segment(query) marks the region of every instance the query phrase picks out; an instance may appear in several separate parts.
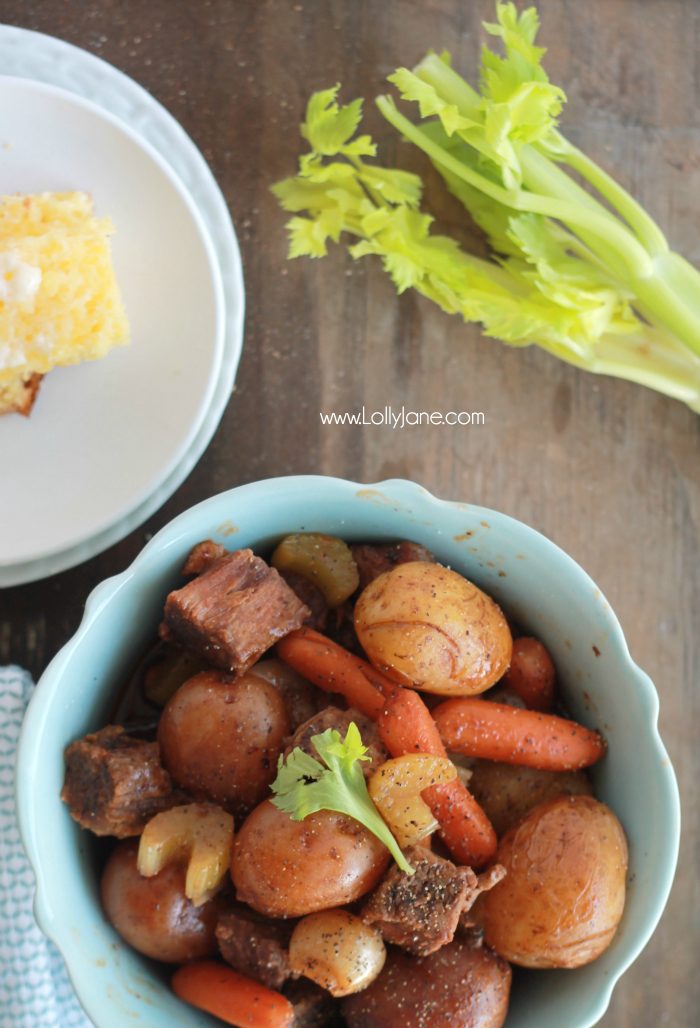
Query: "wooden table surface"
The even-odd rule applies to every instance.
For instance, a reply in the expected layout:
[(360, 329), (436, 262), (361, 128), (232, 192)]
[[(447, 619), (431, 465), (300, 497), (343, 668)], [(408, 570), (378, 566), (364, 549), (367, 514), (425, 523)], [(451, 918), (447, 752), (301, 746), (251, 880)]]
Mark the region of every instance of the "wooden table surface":
[[(92, 0), (0, 0), (0, 20), (60, 36), (106, 59), (139, 81), (172, 112), (203, 150), (230, 204), (243, 253), (247, 291), (246, 340), (235, 392), (209, 449), (186, 482), (148, 523), (96, 558), (50, 580), (0, 592), (0, 663), (15, 661), (38, 675), (78, 624), (86, 595), (98, 581), (126, 567), (148, 536), (189, 505), (230, 486), (270, 476), (314, 472), (371, 481), (396, 476), (414, 479), (441, 496), (479, 503), (507, 512), (546, 533), (584, 566), (606, 593), (621, 621), (634, 657), (655, 679), (661, 698), (661, 729), (679, 778), (684, 806), (684, 830), (678, 874), (669, 906), (651, 944), (618, 986), (603, 1024), (608, 1028), (651, 1028), (700, 1024), (699, 925), (700, 766), (699, 633), (700, 420), (680, 404), (633, 385), (576, 371), (536, 349), (508, 349), (409, 293), (399, 298), (376, 262), (354, 263), (339, 249), (324, 261), (285, 262), (284, 218), (267, 187), (293, 171), (300, 146), (297, 129), (309, 92), (342, 81), (346, 98), (375, 95), (394, 66), (414, 63), (429, 46), (450, 48), (459, 69), (474, 69), (482, 36), (480, 21), (493, 15), (492, 0)], [(626, 185), (662, 224), (676, 249), (700, 265), (700, 3), (692, 0), (540, 0), (548, 72), (569, 94), (563, 130)], [(401, 407), (485, 412), (485, 425), (473, 427), (323, 427), (318, 412)], [(370, 108), (369, 122), (391, 160), (425, 169)], [(456, 209), (440, 202), (433, 179), (427, 198), (449, 223)]]

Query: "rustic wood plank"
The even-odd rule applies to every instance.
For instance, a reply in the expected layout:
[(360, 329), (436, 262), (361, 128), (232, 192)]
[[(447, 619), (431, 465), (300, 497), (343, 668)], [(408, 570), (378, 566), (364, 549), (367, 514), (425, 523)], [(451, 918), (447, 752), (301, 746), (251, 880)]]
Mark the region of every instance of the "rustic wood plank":
[[(700, 941), (697, 857), (700, 840), (698, 739), (700, 658), (697, 629), (700, 612), (700, 421), (682, 406), (638, 387), (577, 372), (534, 348), (520, 352), (501, 346), (409, 294), (398, 298), (375, 263), (354, 264), (339, 250), (323, 262), (285, 262), (284, 220), (267, 186), (293, 169), (299, 148), (296, 128), (309, 92), (341, 80), (347, 96), (374, 96), (396, 64), (414, 62), (428, 45), (450, 47), (460, 68), (475, 67), (482, 18), (492, 16), (492, 0), (353, 0), (217, 0), (201, 3), (178, 0), (101, 0), (68, 4), (60, 0), (0, 0), (0, 20), (59, 35), (105, 58), (139, 80), (168, 107), (201, 146), (231, 203), (244, 255), (248, 302), (246, 343), (235, 396), (206, 455), (178, 492), (142, 529), (86, 564), (46, 581), (0, 592), (0, 661), (16, 661), (38, 674), (77, 625), (90, 588), (131, 561), (147, 537), (185, 507), (228, 486), (271, 475), (318, 471), (371, 481), (389, 476), (413, 477), (440, 495), (475, 501), (510, 513), (547, 533), (594, 575), (621, 618), (633, 655), (657, 682), (662, 702), (661, 727), (680, 779), (685, 815), (681, 860), (672, 900), (652, 943), (619, 985), (603, 1024), (609, 1028), (653, 1028), (697, 1023), (700, 1018), (700, 984), (695, 957)], [(700, 82), (700, 6), (693, 0), (540, 0), (548, 69), (570, 94), (564, 128), (584, 149), (607, 166), (663, 223), (675, 247), (700, 264)], [(466, 428), (320, 427), (318, 411), (397, 408), (402, 404), (419, 409), (484, 411), (486, 425)], [(369, 120), (390, 158), (425, 171), (421, 157), (408, 151), (370, 109)], [(430, 178), (429, 202), (454, 229), (458, 215)]]

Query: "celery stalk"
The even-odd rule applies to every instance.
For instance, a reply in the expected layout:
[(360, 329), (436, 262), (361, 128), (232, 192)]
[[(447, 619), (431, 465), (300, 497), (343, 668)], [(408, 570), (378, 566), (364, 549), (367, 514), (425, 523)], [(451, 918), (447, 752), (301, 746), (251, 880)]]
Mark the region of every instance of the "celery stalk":
[[(425, 151), (439, 170), (443, 167), (483, 190), (493, 199), (515, 210), (526, 210), (559, 220), (575, 231), (591, 250), (608, 263), (620, 282), (633, 290), (645, 318), (677, 335), (696, 353), (700, 354), (700, 273), (676, 254), (670, 252), (664, 234), (644, 209), (609, 175), (571, 143), (552, 125), (543, 140), (522, 144), (518, 149), (524, 190), (514, 191), (512, 196), (495, 191), (490, 181), (487, 186), (468, 169), (459, 169), (454, 161), (430, 140), (425, 143), (419, 128), (400, 115), (388, 97), (378, 97), (377, 102), (383, 116), (409, 139)], [(446, 104), (454, 105), (465, 118), (473, 118), (483, 98), (440, 57), (430, 53), (413, 71), (416, 76), (435, 91)], [(566, 164), (579, 173), (624, 218), (623, 223), (591, 194), (587, 192), (560, 167), (558, 162)], [(498, 4), (497, 11), (507, 46), (509, 33), (515, 32), (518, 21), (510, 4)]]
[(490, 261), (468, 254), (453, 239), (431, 232), (432, 217), (420, 210), (422, 184), (417, 175), (371, 163), (377, 148), (367, 135), (357, 135), (361, 117), (361, 100), (339, 107), (336, 101), (338, 87), (312, 95), (301, 131), (311, 150), (300, 158), (298, 175), (272, 187), (283, 206), (294, 215), (289, 222), (290, 256), (321, 256), (346, 233), (356, 240), (348, 247), (353, 258), (376, 255), (400, 292), (412, 287), (450, 313), (481, 324), (486, 334), (512, 345), (537, 345), (579, 368), (628, 379), (676, 398), (700, 412), (700, 273), (670, 247), (661, 229), (625, 189), (559, 132), (558, 118), (566, 98), (562, 90), (550, 83), (542, 66), (543, 50), (534, 44), (539, 24), (534, 7), (518, 13), (513, 3), (496, 2), (496, 22), (484, 28), (503, 42), (504, 56), (483, 48), (478, 91), (451, 67), (448, 55), (428, 54), (412, 71), (402, 67), (389, 77), (403, 100), (418, 105), (421, 120), (416, 124), (404, 115), (390, 96), (377, 97), (378, 108), (389, 123), (426, 154), (454, 194), (485, 233), (494, 257)]

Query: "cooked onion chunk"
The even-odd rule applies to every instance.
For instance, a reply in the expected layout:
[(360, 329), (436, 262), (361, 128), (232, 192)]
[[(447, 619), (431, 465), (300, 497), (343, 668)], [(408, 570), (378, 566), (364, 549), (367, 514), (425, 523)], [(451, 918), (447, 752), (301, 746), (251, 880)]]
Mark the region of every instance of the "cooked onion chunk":
[(337, 997), (346, 996), (366, 988), (380, 974), (386, 959), (386, 951), (381, 935), (373, 928), (365, 924), (357, 917), (343, 909), (330, 909), (308, 915), (297, 924), (291, 937), (289, 953), (290, 964), (294, 973), (308, 977)]

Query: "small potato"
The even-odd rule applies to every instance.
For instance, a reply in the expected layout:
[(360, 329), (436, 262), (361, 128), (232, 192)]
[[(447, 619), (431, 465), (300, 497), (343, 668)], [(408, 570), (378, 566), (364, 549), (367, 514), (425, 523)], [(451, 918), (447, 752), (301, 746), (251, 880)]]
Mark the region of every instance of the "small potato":
[(185, 895), (185, 865), (169, 865), (153, 877), (142, 877), (137, 868), (138, 840), (130, 840), (119, 844), (112, 853), (105, 867), (101, 881), (102, 902), (107, 917), (121, 937), (138, 952), (157, 960), (169, 963), (180, 963), (212, 955), (217, 951), (215, 929), (220, 907), (216, 898), (196, 907)]
[(344, 909), (330, 909), (311, 914), (299, 921), (293, 931), (289, 948), (289, 961), (293, 972), (311, 979), (336, 997), (346, 996), (366, 988), (379, 974), (386, 960), (386, 951), (382, 937), (378, 931)]
[(210, 800), (239, 815), (247, 812), (264, 797), (276, 773), (276, 764), (282, 743), (290, 728), (287, 710), (278, 690), (258, 676), (248, 673), (233, 681), (222, 672), (213, 671), (200, 674), (186, 682), (166, 705), (159, 722), (158, 735), (162, 761), (176, 783), (197, 799)]
[(500, 842), (495, 860), (506, 868), (506, 877), (480, 898), (475, 909), (489, 945), (504, 958), (518, 965), (532, 968), (579, 967), (597, 958), (611, 942), (623, 913), (628, 857), (626, 839), (619, 821), (608, 807), (589, 796), (562, 796), (538, 805), (520, 824), (509, 831)]
[(554, 664), (546, 647), (538, 640), (532, 637), (523, 636), (514, 640), (510, 667), (504, 679), (504, 684), (519, 696), (528, 708), (545, 712), (552, 710), (555, 701), (556, 675)]
[(560, 795), (592, 795), (592, 789), (589, 779), (583, 771), (553, 772), (485, 760), (477, 760), (473, 765), (468, 787), (490, 820), (499, 839), (508, 830), (539, 804)]
[(290, 731), (295, 732), (298, 726), (313, 716), (318, 711), (318, 692), (310, 683), (288, 665), (277, 659), (271, 658), (259, 662), (253, 666), (247, 674), (263, 679), (277, 690), (285, 703), (290, 723)]
[(301, 821), (295, 821), (268, 800), (259, 805), (244, 822), (235, 839), (231, 872), (238, 899), (262, 914), (272, 917), (295, 917), (354, 901), (375, 886), (389, 863), (389, 852), (378, 839), (358, 822), (347, 816), (327, 811), (312, 814)]
[(510, 631), (501, 610), (492, 599), (459, 574), (438, 564), (415, 562), (400, 565), (376, 578), (361, 594), (355, 606), (355, 627), (359, 640), (372, 663), (399, 684), (432, 693), (449, 696), (468, 696), (483, 692), (502, 677), (510, 663), (512, 643)]
[(398, 949), (391, 949), (382, 973), (367, 989), (343, 1000), (341, 1006), (343, 1018), (349, 1028), (474, 1028), (501, 1028), (506, 1018), (510, 991), (511, 970), (507, 963), (485, 948), (471, 948), (467, 942), (456, 940), (425, 958), (412, 957)]

